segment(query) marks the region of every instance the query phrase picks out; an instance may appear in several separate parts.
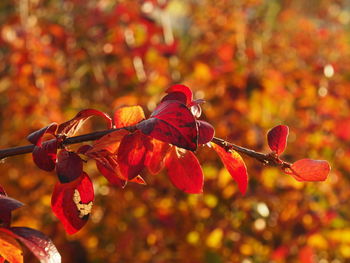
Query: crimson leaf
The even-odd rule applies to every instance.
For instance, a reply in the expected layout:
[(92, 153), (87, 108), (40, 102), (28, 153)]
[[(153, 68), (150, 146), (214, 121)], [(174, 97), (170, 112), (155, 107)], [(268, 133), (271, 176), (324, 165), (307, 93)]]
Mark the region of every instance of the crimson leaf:
[(286, 147), (287, 139), (289, 133), (289, 129), (288, 126), (282, 125), (278, 125), (270, 130), (267, 135), (268, 143), (269, 146), (272, 151), (276, 152), (277, 155), (279, 155), (283, 153)]
[(178, 101), (168, 100), (170, 101), (165, 101), (158, 105), (158, 106), (152, 114), (149, 119), (140, 122), (136, 126), (141, 132), (154, 138), (177, 146), (189, 150), (193, 151), (197, 149), (198, 131), (197, 125), (194, 117), (189, 109), (185, 105)]
[(63, 184), (59, 183), (56, 184), (52, 195), (51, 204), (52, 209), (54, 213), (62, 223), (65, 229), (68, 234), (73, 234), (79, 230), (85, 225), (87, 221), (92, 208), (94, 197), (93, 185), (90, 179), (86, 173), (83, 173), (79, 178), (72, 182)]
[(172, 147), (165, 161), (165, 166), (170, 180), (174, 186), (183, 191), (187, 193), (197, 194), (203, 192), (203, 188), (204, 178), (202, 170), (197, 158), (191, 151), (185, 151), (180, 149), (176, 149), (176, 147)]
[(231, 149), (229, 153), (223, 148), (213, 143), (212, 144), (212, 145), (214, 149), (217, 153), (222, 161), (224, 165), (232, 177), (237, 183), (239, 189), (242, 194), (245, 194), (247, 189), (248, 180), (248, 176), (246, 167), (244, 162), (242, 158), (236, 151), (232, 150)]
[(43, 142), (41, 146), (35, 146), (35, 147), (32, 153), (33, 160), (36, 165), (41, 169), (45, 170), (46, 171), (53, 171), (55, 167), (57, 155), (56, 156), (58, 144), (57, 143), (57, 139), (53, 139)]
[(83, 162), (79, 155), (73, 152), (70, 152), (64, 149), (63, 149), (58, 153), (57, 160), (56, 171), (59, 179), (61, 183), (67, 183), (72, 181), (76, 179), (82, 174), (83, 170)]

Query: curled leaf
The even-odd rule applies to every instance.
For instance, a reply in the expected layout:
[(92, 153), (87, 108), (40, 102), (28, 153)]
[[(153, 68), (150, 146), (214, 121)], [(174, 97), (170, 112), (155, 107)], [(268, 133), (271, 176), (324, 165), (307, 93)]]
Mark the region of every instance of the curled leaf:
[(57, 149), (58, 145), (57, 143), (57, 139), (53, 139), (43, 142), (41, 146), (35, 146), (34, 151), (33, 149), (32, 155), (34, 163), (41, 169), (47, 171), (53, 171), (55, 167), (56, 163), (57, 155)]
[(57, 134), (63, 135), (70, 136), (74, 135), (77, 131), (87, 119), (93, 116), (99, 116), (105, 119), (107, 123), (108, 127), (108, 129), (112, 128), (112, 119), (105, 113), (98, 110), (92, 109), (86, 109), (81, 111), (75, 116), (75, 117), (70, 120), (59, 125), (57, 130)]
[(24, 204), (17, 200), (10, 197), (4, 195), (0, 195), (0, 223), (1, 221), (4, 225), (8, 226), (10, 225), (11, 217), (11, 212), (14, 210), (19, 208), (23, 206)]
[(323, 160), (301, 159), (292, 164), (290, 168), (291, 172), (289, 174), (293, 176), (296, 180), (301, 181), (322, 181), (326, 180), (331, 169), (329, 164), (327, 161)]
[(201, 116), (202, 110), (200, 106), (200, 104), (204, 103), (205, 101), (202, 99), (199, 99), (192, 101), (188, 106), (190, 109), (193, 115), (197, 118), (199, 118)]
[(195, 194), (202, 193), (203, 191), (204, 177), (203, 172), (196, 156), (190, 151), (185, 151), (181, 152), (176, 149), (176, 147), (172, 147), (166, 158), (165, 163), (166, 170), (170, 180), (174, 186), (183, 191), (187, 193)]
[(242, 158), (236, 151), (232, 150), (228, 152), (224, 149), (216, 144), (212, 143), (212, 145), (215, 151), (216, 151), (224, 165), (232, 177), (237, 183), (239, 189), (242, 194), (245, 194), (247, 189), (248, 181), (248, 176), (246, 166)]
[(158, 106), (149, 118), (137, 124), (137, 128), (143, 133), (161, 141), (172, 144), (181, 148), (193, 151), (197, 149), (198, 131), (197, 125), (194, 117), (189, 109), (183, 104), (177, 101), (169, 100), (171, 101), (165, 101), (158, 105)]
[(271, 150), (275, 152), (278, 155), (282, 154), (284, 151), (286, 147), (287, 139), (289, 133), (289, 129), (288, 126), (282, 125), (278, 125), (270, 130), (267, 135), (268, 143), (269, 146)]
[(126, 107), (123, 107), (116, 110), (114, 114), (113, 121), (114, 119), (115, 128), (120, 128), (134, 125), (141, 121), (145, 119), (145, 116), (143, 110), (140, 106), (130, 106)]
[(83, 162), (79, 155), (73, 152), (70, 152), (64, 149), (63, 149), (58, 153), (57, 160), (56, 171), (59, 179), (61, 183), (67, 183), (72, 181), (76, 179), (82, 174), (83, 170)]
[(197, 120), (198, 130), (198, 144), (205, 144), (209, 142), (213, 139), (215, 132), (215, 131), (212, 125), (207, 122), (199, 120)]
[(39, 130), (34, 132), (27, 136), (27, 140), (33, 144), (37, 146), (41, 146), (42, 138), (46, 133), (54, 135), (57, 129), (57, 123), (51, 123), (51, 124)]
[(61, 222), (65, 229), (68, 234), (74, 234), (83, 227), (86, 223), (90, 214), (92, 208), (94, 197), (93, 185), (90, 179), (86, 173), (83, 173), (79, 178), (72, 182), (63, 184), (59, 183), (56, 184), (52, 195), (51, 204), (52, 209), (54, 213)]

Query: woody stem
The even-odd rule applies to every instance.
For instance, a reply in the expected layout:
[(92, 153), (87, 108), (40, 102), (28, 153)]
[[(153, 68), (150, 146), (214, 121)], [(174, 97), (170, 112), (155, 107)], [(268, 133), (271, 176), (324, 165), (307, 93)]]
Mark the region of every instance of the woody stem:
[[(241, 146), (239, 146), (216, 137), (212, 138), (212, 142), (222, 147), (227, 151), (234, 150), (240, 153), (244, 154), (261, 162), (266, 165), (276, 166), (280, 166), (285, 168), (290, 166), (290, 164), (286, 162), (280, 160), (273, 155), (261, 153)], [(67, 138), (62, 141), (62, 146), (96, 140), (112, 132), (124, 129), (131, 131), (135, 131), (135, 126), (131, 126), (129, 127), (117, 128), (100, 131), (95, 132), (77, 136)], [(28, 145), (8, 148), (0, 150), (0, 160), (8, 157), (13, 156), (30, 153), (34, 150), (35, 146), (34, 144)]]

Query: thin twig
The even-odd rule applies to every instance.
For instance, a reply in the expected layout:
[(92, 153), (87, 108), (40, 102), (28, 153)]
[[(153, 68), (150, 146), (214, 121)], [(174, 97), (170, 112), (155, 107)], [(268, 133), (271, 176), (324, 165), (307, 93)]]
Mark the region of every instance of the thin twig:
[[(283, 169), (290, 168), (290, 164), (278, 158), (277, 154), (271, 153), (265, 154), (240, 146), (234, 144), (226, 141), (220, 138), (214, 137), (211, 141), (223, 148), (227, 151), (234, 150), (245, 155), (255, 159), (261, 162), (265, 165), (274, 166), (278, 166)], [(63, 146), (90, 141), (98, 140), (105, 135), (118, 130), (125, 129), (131, 132), (135, 131), (135, 126), (131, 126), (129, 127), (117, 128), (105, 130), (77, 136), (67, 138), (62, 141), (62, 146)], [(0, 150), (0, 160), (8, 157), (13, 156), (30, 153), (35, 149), (35, 145), (31, 144), (31, 145), (22, 146), (9, 148)]]

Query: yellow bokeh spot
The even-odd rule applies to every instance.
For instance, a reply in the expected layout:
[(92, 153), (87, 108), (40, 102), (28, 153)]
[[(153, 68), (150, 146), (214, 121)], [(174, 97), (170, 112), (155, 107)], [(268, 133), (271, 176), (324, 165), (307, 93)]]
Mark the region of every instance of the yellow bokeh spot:
[(247, 244), (243, 244), (240, 248), (240, 252), (244, 255), (251, 255), (253, 251), (251, 246)]
[(157, 240), (157, 236), (154, 234), (149, 234), (147, 237), (147, 241), (148, 245), (153, 245), (155, 244)]
[(188, 233), (187, 238), (187, 242), (191, 244), (195, 244), (198, 243), (200, 237), (198, 232), (194, 231), (192, 231)]
[(226, 168), (222, 168), (219, 173), (218, 180), (217, 184), (218, 184), (219, 187), (224, 188), (227, 186), (230, 181), (232, 181), (232, 177), (231, 176), (227, 170)]
[(211, 74), (210, 69), (206, 64), (202, 63), (196, 63), (195, 65), (194, 72), (195, 78), (197, 78), (199, 80), (207, 81), (211, 79)]
[(204, 201), (208, 207), (212, 208), (216, 206), (218, 202), (218, 201), (217, 197), (213, 195), (208, 194), (204, 196)]
[(343, 257), (348, 258), (350, 258), (350, 246), (346, 244), (344, 244), (340, 246), (340, 253), (341, 253)]
[(90, 248), (95, 248), (98, 244), (98, 238), (96, 236), (92, 236), (88, 238), (87, 246)]
[(321, 235), (319, 234), (315, 234), (311, 236), (310, 236), (308, 240), (308, 244), (312, 247), (320, 249), (327, 249), (328, 245), (328, 243), (326, 239)]
[(221, 245), (223, 236), (223, 232), (222, 229), (216, 228), (211, 232), (207, 238), (206, 243), (208, 247), (213, 248), (219, 248)]

